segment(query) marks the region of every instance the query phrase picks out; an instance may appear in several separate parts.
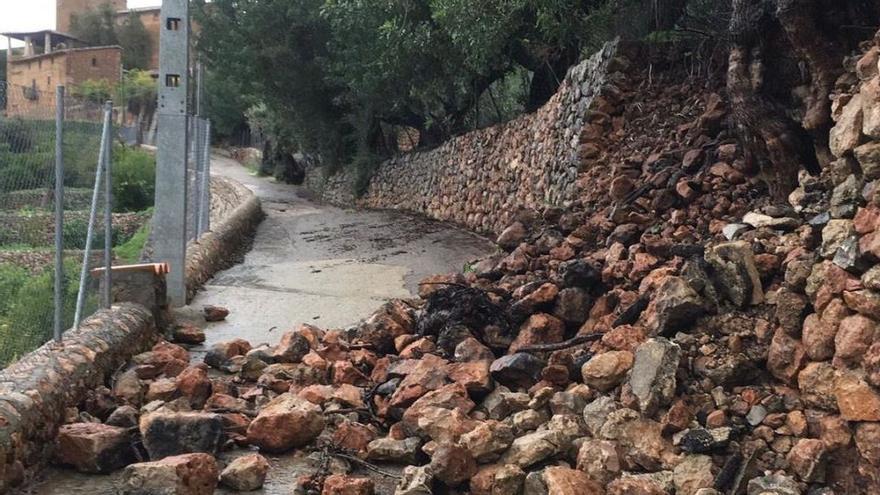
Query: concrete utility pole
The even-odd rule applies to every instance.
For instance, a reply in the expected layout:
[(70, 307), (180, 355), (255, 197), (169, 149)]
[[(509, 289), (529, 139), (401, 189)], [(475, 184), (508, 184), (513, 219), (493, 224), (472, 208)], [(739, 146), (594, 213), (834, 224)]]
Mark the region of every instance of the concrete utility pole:
[(171, 269), (167, 279), (167, 292), (171, 306), (186, 305), (186, 292), (184, 275), (186, 246), (187, 200), (188, 122), (187, 111), (189, 59), (189, 12), (188, 0), (163, 0), (161, 11), (160, 53), (156, 187), (152, 239), (153, 237), (155, 261), (169, 263)]

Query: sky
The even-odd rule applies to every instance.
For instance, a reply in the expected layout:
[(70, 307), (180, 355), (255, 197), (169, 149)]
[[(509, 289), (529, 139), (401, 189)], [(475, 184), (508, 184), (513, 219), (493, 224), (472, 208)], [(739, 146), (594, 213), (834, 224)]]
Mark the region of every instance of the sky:
[[(0, 0), (0, 32), (27, 31), (34, 31), (44, 29), (55, 29), (55, 0)], [(135, 8), (161, 5), (161, 0), (128, 0), (128, 8)], [(6, 37), (0, 36), (0, 49), (5, 49), (7, 45)]]

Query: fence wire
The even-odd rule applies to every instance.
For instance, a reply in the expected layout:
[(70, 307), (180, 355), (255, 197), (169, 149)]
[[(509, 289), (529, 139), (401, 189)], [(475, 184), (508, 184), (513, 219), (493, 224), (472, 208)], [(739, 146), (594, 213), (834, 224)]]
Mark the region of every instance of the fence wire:
[[(55, 196), (56, 95), (42, 92), (32, 87), (13, 86), (0, 82), (0, 366), (45, 343), (53, 337), (54, 318)], [(61, 150), (64, 164), (62, 249), (63, 263), (62, 297), (60, 301), (63, 329), (73, 326), (80, 272), (82, 268), (102, 130), (102, 104), (67, 94), (64, 101), (64, 135)], [(107, 208), (104, 187), (100, 187), (97, 199), (99, 221), (90, 245), (92, 253), (86, 263), (88, 271), (103, 264), (105, 235), (100, 222)], [(129, 214), (114, 214), (111, 238), (116, 245), (140, 227)], [(82, 315), (88, 316), (99, 306), (98, 284), (88, 276)]]

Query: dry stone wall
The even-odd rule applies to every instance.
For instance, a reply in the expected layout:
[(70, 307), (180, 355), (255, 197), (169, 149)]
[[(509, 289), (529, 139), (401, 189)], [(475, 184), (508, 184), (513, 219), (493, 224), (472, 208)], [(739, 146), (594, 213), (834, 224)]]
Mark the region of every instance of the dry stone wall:
[[(617, 43), (612, 41), (591, 57), (570, 70), (556, 95), (538, 111), (521, 116), (507, 123), (472, 132), (448, 141), (436, 149), (397, 156), (380, 164), (359, 204), (366, 207), (405, 210), (460, 224), (477, 231), (498, 233), (508, 225), (519, 209), (539, 209), (548, 205), (561, 206), (574, 199), (581, 152), (580, 134), (594, 98), (602, 89), (608, 67), (617, 50)], [(345, 171), (323, 179), (320, 169), (311, 169), (305, 183), (312, 190), (320, 190), (322, 199), (341, 204), (352, 204), (354, 175)]]

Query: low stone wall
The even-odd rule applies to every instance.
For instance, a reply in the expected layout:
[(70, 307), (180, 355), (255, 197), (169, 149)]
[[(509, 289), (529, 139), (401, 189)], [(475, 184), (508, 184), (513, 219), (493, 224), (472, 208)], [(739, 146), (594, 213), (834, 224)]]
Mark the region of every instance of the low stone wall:
[[(358, 205), (373, 208), (406, 210), (457, 223), (475, 231), (498, 233), (508, 225), (519, 209), (539, 209), (547, 205), (562, 206), (576, 197), (576, 181), (583, 152), (580, 135), (594, 99), (603, 89), (608, 66), (617, 53), (617, 43), (608, 43), (604, 48), (569, 71), (558, 92), (539, 111), (521, 116), (507, 123), (472, 132), (448, 141), (436, 149), (397, 156), (381, 164), (371, 180), (364, 196), (358, 200)], [(354, 173), (344, 171), (324, 178), (321, 168), (309, 169), (306, 186), (319, 192), (320, 199), (340, 204), (353, 204)]]
[(135, 354), (149, 349), (159, 337), (153, 314), (142, 306), (134, 304), (122, 304), (110, 310), (101, 310), (81, 324), (80, 329), (67, 332), (63, 343), (49, 342), (0, 372), (0, 492), (4, 493), (28, 478), (50, 458), (54, 437), (65, 416), (66, 408), (84, 400), (88, 391), (106, 384), (109, 375)]
[[(188, 245), (185, 273), (188, 301), (192, 298), (198, 289), (217, 272), (233, 265), (248, 246), (259, 223), (264, 216), (259, 199), (243, 185), (232, 180), (214, 177), (212, 181), (212, 222), (210, 230)], [(226, 213), (221, 219), (215, 214), (219, 211)], [(222, 197), (218, 197), (217, 192), (224, 191)]]

